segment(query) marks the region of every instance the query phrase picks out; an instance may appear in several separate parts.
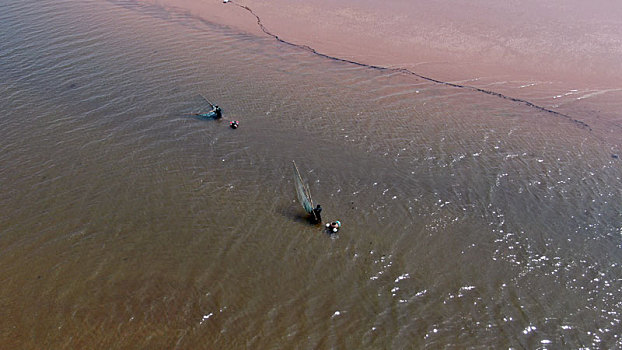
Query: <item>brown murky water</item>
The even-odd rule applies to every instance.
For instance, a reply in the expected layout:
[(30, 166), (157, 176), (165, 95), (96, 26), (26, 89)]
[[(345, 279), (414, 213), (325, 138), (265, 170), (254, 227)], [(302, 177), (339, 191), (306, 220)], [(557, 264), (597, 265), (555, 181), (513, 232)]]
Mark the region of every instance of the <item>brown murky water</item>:
[[(423, 347), (620, 348), (622, 268), (622, 172), (619, 145), (595, 124), (593, 132), (568, 119), (490, 95), (439, 85), (400, 73), (376, 70), (326, 59), (267, 38), (246, 35), (178, 13), (130, 1), (2, 1), (0, 53), (0, 304), (0, 344), (2, 348), (177, 348), (181, 349), (266, 348), (419, 348)], [(290, 161), (296, 160), (327, 220), (340, 219), (345, 227), (332, 237), (307, 222), (295, 198)], [(240, 129), (229, 129), (227, 121), (202, 120), (188, 115), (207, 108), (199, 93), (223, 106), (226, 118), (240, 120)]]

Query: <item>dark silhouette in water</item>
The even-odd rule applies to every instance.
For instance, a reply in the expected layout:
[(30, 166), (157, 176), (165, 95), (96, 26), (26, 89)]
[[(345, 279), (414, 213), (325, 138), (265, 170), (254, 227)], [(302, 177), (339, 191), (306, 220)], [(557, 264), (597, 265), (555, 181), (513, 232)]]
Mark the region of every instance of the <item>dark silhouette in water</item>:
[(322, 209), (320, 205), (318, 204), (312, 211), (312, 215), (311, 219), (313, 223), (318, 224), (316, 223), (321, 223), (322, 219), (321, 218), (321, 213)]
[(220, 107), (216, 105), (214, 105), (214, 107), (209, 112), (205, 113), (195, 113), (192, 115), (202, 118), (209, 118), (217, 120), (222, 118), (222, 111)]
[(212, 111), (210, 112), (213, 112), (215, 116), (214, 118), (216, 119), (220, 119), (222, 116), (222, 111), (220, 107), (216, 105), (215, 105)]

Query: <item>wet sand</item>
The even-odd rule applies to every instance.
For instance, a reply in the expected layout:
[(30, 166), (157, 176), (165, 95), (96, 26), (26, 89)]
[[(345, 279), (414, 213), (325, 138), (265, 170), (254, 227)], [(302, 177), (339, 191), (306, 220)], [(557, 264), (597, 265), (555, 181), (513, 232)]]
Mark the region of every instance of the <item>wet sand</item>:
[(588, 124), (603, 123), (601, 130), (615, 129), (619, 132), (622, 125), (618, 101), (622, 100), (622, 4), (601, 1), (586, 3), (578, 1), (556, 1), (544, 3), (535, 1), (500, 3), (488, 0), (474, 2), (430, 1), (414, 3), (404, 0), (379, 3), (371, 1), (344, 1), (337, 3), (325, 0), (300, 2), (291, 0), (259, 1), (235, 0), (225, 4), (221, 1), (175, 0), (144, 0), (171, 9), (187, 12), (202, 19), (257, 35), (266, 35), (262, 29), (286, 42), (311, 48), (321, 54), (369, 65), (405, 69), (431, 79), (479, 88), (532, 102), (537, 105), (570, 115)]
[[(457, 3), (453, 1), (427, 1), (414, 3), (410, 1), (392, 1), (384, 3), (365, 1), (334, 2), (322, 0), (303, 3), (289, 0), (271, 1), (235, 1), (251, 8), (272, 32), (287, 41), (308, 45), (326, 54), (382, 66), (399, 66), (433, 75), (443, 80), (462, 79), (501, 75), (514, 79), (540, 79), (565, 81), (571, 83), (616, 84), (622, 76), (622, 48), (619, 44), (622, 31), (622, 6), (601, 2), (587, 4), (577, 1), (560, 1), (543, 3), (534, 1), (500, 4), (494, 1), (485, 1)], [(238, 19), (228, 17), (225, 21), (239, 27)]]
[(257, 32), (256, 22), (235, 4), (249, 7), (272, 33), (289, 42), (310, 46), (325, 54), (354, 60), (368, 64), (404, 67), (435, 75), (444, 80), (473, 78), (499, 74), (518, 79), (542, 78), (573, 83), (610, 84), (616, 85), (622, 76), (622, 18), (622, 5), (605, 1), (590, 2), (570, 1), (539, 2), (531, 1), (502, 4), (489, 0), (456, 4), (452, 1), (427, 1), (415, 3), (403, 0), (380, 3), (369, 1), (348, 1), (336, 3), (324, 0), (302, 2), (289, 0), (263, 1), (236, 0), (225, 4), (219, 1), (177, 0), (158, 0), (157, 4), (185, 9), (207, 20), (227, 25), (250, 32)]

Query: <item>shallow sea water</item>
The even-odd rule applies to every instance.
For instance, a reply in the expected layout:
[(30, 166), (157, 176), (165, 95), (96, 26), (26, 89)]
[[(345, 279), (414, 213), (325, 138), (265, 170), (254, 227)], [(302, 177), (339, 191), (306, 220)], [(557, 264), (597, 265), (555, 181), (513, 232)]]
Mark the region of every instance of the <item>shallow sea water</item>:
[[(567, 119), (493, 96), (431, 83), (411, 76), (329, 60), (271, 39), (242, 34), (183, 14), (132, 1), (0, 1), (0, 221), (0, 299), (3, 310), (0, 320), (0, 345), (4, 348), (208, 348), (389, 348), (393, 349), (465, 347), (508, 348), (621, 348), (622, 272), (622, 161), (612, 156), (621, 152), (610, 139)], [(344, 228), (332, 237), (307, 221), (295, 197), (290, 161), (296, 161), (327, 221), (339, 218)], [(222, 106), (227, 121), (202, 120), (189, 115), (208, 108), (200, 94)], [(232, 131), (227, 123), (239, 119), (241, 128)]]

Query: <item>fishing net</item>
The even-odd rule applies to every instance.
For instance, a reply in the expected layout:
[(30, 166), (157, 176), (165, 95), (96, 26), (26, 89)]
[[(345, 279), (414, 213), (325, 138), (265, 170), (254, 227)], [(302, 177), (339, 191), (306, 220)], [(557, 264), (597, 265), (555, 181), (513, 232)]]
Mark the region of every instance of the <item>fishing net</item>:
[(294, 177), (294, 182), (296, 189), (297, 196), (299, 201), (307, 213), (312, 213), (313, 209), (314, 209), (313, 202), (311, 198), (309, 188), (305, 185), (297, 167), (294, 161), (293, 163)]

